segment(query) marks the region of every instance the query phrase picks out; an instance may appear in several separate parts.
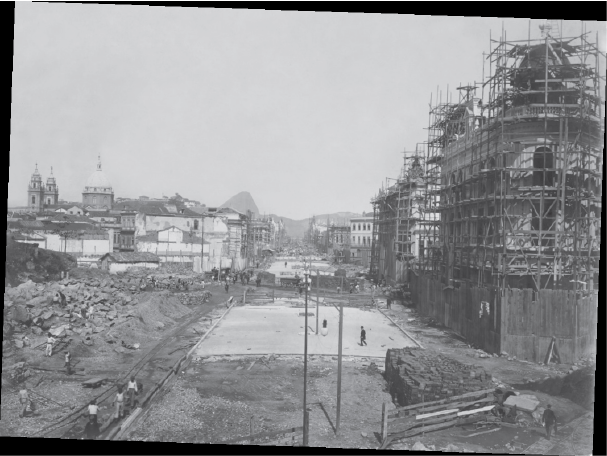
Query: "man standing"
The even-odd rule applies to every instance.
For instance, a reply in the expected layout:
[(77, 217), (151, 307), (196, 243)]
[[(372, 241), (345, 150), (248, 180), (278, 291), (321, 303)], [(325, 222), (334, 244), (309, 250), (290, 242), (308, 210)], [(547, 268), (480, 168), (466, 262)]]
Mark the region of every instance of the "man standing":
[(555, 413), (553, 411), (549, 403), (546, 408), (542, 417), (542, 420), (545, 426), (546, 430), (547, 439), (550, 440), (551, 429), (554, 425), (554, 434), (556, 437), (557, 431), (557, 425)]
[(135, 395), (138, 392), (137, 383), (135, 379), (135, 376), (131, 376), (129, 381), (127, 385), (127, 398), (129, 402), (129, 407), (133, 407), (133, 406)]
[(29, 398), (27, 388), (24, 386), (19, 392), (19, 398), (21, 406), (20, 418), (22, 418), (25, 416), (28, 403), (29, 403)]
[(229, 291), (229, 283), (228, 278), (226, 278), (225, 285), (225, 290), (227, 294)]
[(392, 299), (392, 297), (390, 293), (387, 298), (387, 309), (391, 309)]
[(93, 400), (91, 400), (88, 406), (89, 418), (90, 421), (94, 421), (95, 424), (97, 424), (98, 407), (94, 398)]
[(52, 352), (53, 344), (54, 344), (56, 340), (52, 337), (51, 333), (49, 331), (48, 335), (46, 347), (46, 356), (50, 357), (51, 355), (52, 357)]
[(71, 375), (71, 355), (69, 351), (66, 351), (65, 354), (65, 363), (64, 368), (65, 366), (66, 370), (67, 375)]
[(361, 347), (364, 343), (365, 347), (367, 345), (366, 340), (366, 331), (365, 331), (363, 326), (361, 326), (361, 336), (360, 334), (361, 344), (360, 343)]
[(204, 291), (205, 287), (205, 281), (203, 277), (201, 284), (202, 284), (202, 288)]
[(285, 260), (285, 268), (287, 268), (287, 263)]
[(85, 427), (84, 433), (87, 439), (92, 440), (96, 439), (99, 434), (99, 426), (95, 418), (94, 420), (92, 415), (89, 416), (89, 420), (87, 423)]

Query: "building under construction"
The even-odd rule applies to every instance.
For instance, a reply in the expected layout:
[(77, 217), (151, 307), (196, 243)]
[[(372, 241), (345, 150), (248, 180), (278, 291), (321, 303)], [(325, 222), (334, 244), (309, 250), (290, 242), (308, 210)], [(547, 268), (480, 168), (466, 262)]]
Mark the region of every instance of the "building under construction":
[[(542, 39), (517, 41), (491, 40), (492, 48), (487, 57), (490, 75), (479, 85), (460, 86), (457, 101), (440, 97), (431, 106), (423, 172), (401, 179), (373, 200), (377, 230), (372, 257), (374, 272), (396, 282), (409, 279), (417, 304), (490, 351), (507, 349), (529, 359), (538, 360), (548, 337), (561, 337), (567, 353), (574, 357), (588, 351), (595, 342), (591, 332), (596, 330), (597, 283), (599, 270), (604, 124), (600, 87), (605, 83), (598, 68), (605, 62), (597, 41), (584, 32), (574, 37), (562, 37), (554, 20), (542, 26)], [(472, 315), (490, 317), (483, 328)], [(412, 240), (419, 242), (417, 251), (408, 251)], [(408, 260), (399, 269), (391, 265), (402, 259)], [(586, 326), (591, 334), (582, 334), (581, 327)]]

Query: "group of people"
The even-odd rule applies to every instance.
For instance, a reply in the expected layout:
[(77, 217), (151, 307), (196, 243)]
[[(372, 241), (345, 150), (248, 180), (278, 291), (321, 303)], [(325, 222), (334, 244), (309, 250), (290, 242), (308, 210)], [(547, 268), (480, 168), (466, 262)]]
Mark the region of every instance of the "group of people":
[[(139, 393), (138, 383), (135, 378), (135, 376), (131, 376), (127, 384), (125, 393), (123, 385), (117, 385), (117, 391), (112, 403), (114, 410), (112, 417), (113, 421), (125, 417), (125, 403), (130, 409), (137, 404), (136, 397)], [(90, 401), (88, 408), (88, 421), (85, 427), (84, 433), (86, 438), (91, 439), (95, 439), (99, 436), (100, 432), (98, 420), (98, 414), (99, 408), (95, 399)]]

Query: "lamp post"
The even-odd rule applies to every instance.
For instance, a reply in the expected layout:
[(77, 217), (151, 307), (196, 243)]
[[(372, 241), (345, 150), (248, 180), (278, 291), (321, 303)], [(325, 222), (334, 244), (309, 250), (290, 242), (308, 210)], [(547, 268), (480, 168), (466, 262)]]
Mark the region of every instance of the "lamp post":
[(309, 272), (306, 266), (304, 270), (305, 284), (305, 316), (304, 339), (304, 392), (303, 397), (304, 419), (304, 426), (303, 445), (307, 447), (308, 439), (307, 412), (307, 365), (308, 325), (308, 278)]

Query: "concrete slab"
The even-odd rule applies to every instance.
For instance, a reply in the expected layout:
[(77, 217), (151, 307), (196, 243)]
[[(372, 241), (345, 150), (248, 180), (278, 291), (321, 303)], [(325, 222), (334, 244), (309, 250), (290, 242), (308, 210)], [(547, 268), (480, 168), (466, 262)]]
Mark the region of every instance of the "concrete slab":
[[(211, 333), (195, 352), (196, 356), (208, 356), (226, 354), (304, 354), (304, 308), (280, 307), (274, 305), (270, 307), (262, 306), (246, 306), (233, 308)], [(413, 342), (408, 338), (382, 314), (374, 310), (365, 311), (354, 308), (344, 308), (343, 343), (343, 356), (361, 356), (384, 357), (388, 348), (416, 346)], [(339, 312), (334, 307), (319, 307), (319, 332), (322, 327), (322, 320), (327, 319), (328, 335), (315, 335), (316, 319), (316, 306), (310, 305), (307, 311), (315, 316), (308, 316), (308, 354), (317, 354), (338, 355)], [(368, 346), (360, 346), (360, 334), (361, 326), (365, 327)]]

